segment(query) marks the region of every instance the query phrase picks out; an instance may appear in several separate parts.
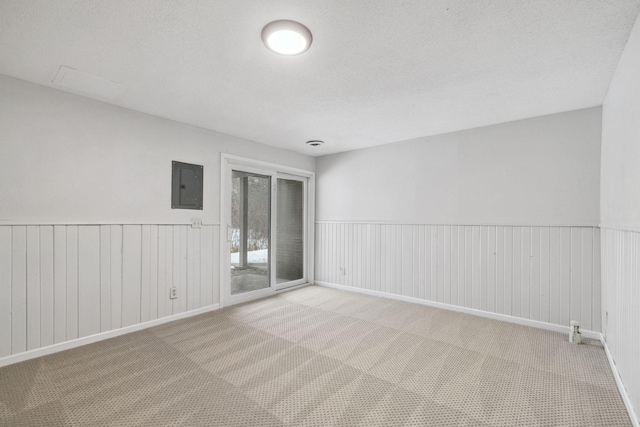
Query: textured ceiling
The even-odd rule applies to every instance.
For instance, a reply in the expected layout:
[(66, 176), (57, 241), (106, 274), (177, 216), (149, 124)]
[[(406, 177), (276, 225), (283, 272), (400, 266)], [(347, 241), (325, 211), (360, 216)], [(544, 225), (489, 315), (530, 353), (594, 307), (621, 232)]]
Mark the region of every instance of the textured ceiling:
[[(109, 102), (127, 108), (309, 154), (321, 155), (602, 104), (608, 85), (640, 7), (640, 0), (429, 0), (196, 0), (186, 1), (132, 0), (75, 1), (0, 0), (0, 73), (50, 87), (61, 65), (125, 85), (125, 91)], [(311, 49), (298, 57), (281, 57), (264, 48), (260, 35), (264, 24), (277, 19), (294, 19), (311, 29), (314, 39)], [(327, 144), (315, 149), (304, 146), (305, 140), (322, 139)]]

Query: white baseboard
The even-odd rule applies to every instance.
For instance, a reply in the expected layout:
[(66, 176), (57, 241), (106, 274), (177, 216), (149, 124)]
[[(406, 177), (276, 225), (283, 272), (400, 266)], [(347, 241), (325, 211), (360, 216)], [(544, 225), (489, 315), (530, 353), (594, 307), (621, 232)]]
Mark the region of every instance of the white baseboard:
[[(455, 305), (399, 295), (390, 293), (359, 288), (325, 282), (316, 280), (314, 284), (338, 289), (370, 295), (419, 304), (432, 307), (469, 314), (522, 325), (563, 333), (569, 334), (570, 330), (570, 326), (563, 326), (535, 320), (528, 319), (470, 308)], [(583, 337), (593, 339), (601, 340), (601, 335), (599, 332), (581, 329)]]
[(219, 303), (193, 310), (133, 325), (92, 335), (55, 344), (0, 358), (0, 367), (6, 366), (28, 360), (77, 347), (138, 331), (169, 322), (190, 317), (219, 309)]
[(617, 368), (609, 349), (604, 336), (601, 340), (604, 347), (607, 358), (616, 382), (619, 391), (628, 413), (632, 423), (634, 427), (640, 427), (640, 422), (636, 413), (633, 407), (630, 399)]

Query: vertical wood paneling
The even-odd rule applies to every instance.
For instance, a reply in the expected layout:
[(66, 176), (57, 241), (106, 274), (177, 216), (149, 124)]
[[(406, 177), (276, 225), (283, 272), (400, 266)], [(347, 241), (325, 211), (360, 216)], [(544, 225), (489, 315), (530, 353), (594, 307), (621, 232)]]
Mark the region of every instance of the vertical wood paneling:
[(524, 318), (530, 318), (531, 292), (530, 293), (531, 271), (531, 227), (522, 227), (522, 260), (521, 269), (522, 267), (520, 298), (521, 302), (520, 311), (520, 316)]
[(458, 305), (463, 306), (465, 305), (466, 295), (465, 297), (466, 275), (466, 248), (465, 244), (466, 240), (466, 227), (462, 226), (457, 226), (458, 232), (458, 292), (457, 296), (458, 300)]
[(496, 279), (495, 277), (496, 285), (496, 300), (495, 311), (498, 313), (505, 314), (505, 268), (505, 227), (499, 226), (496, 229)]
[(401, 269), (402, 263), (402, 242), (401, 225), (395, 225), (394, 228), (395, 243), (396, 251), (394, 252), (395, 260), (393, 264), (395, 269), (395, 277), (393, 281), (393, 286), (396, 294), (401, 294), (402, 290), (402, 273)]
[(430, 299), (434, 301), (438, 301), (438, 261), (437, 263), (438, 255), (438, 227), (434, 225), (429, 227), (430, 233), (429, 243), (430, 243), (429, 253), (430, 255), (429, 265), (430, 279), (430, 287), (429, 291)]
[(110, 258), (111, 300), (110, 304), (111, 312), (111, 329), (116, 329), (122, 327), (122, 303), (123, 285), (122, 276), (123, 246), (123, 226), (119, 225), (111, 225), (110, 250)]
[(100, 311), (101, 307), (100, 296), (100, 230), (98, 226), (80, 226), (78, 230), (78, 303), (78, 325), (79, 337), (100, 333), (101, 325)]
[(422, 246), (424, 248), (423, 253), (423, 261), (425, 266), (424, 277), (424, 291), (423, 291), (425, 299), (432, 300), (431, 293), (431, 277), (432, 273), (431, 254), (431, 246), (432, 248), (431, 239), (432, 239), (431, 232), (431, 226), (425, 224), (424, 229), (424, 240)]
[(512, 296), (512, 315), (519, 317), (521, 317), (522, 273), (523, 275), (523, 269), (522, 265), (523, 255), (522, 249), (523, 249), (522, 241), (523, 229), (522, 227), (513, 227), (513, 274), (512, 281), (513, 279)]
[(328, 224), (327, 228), (328, 238), (327, 250), (329, 251), (329, 259), (327, 263), (329, 268), (327, 276), (331, 283), (338, 283), (336, 275), (339, 267), (338, 265), (337, 258), (338, 254), (336, 238), (337, 232), (336, 227), (337, 229), (338, 224)]
[[(558, 324), (568, 325), (570, 319), (582, 320), (584, 329), (598, 330), (600, 326), (600, 299), (597, 295), (599, 269), (597, 229), (589, 227), (505, 226), (474, 226), (338, 223), (318, 223), (316, 249), (316, 280), (335, 283), (392, 293)], [(347, 273), (344, 277), (339, 270), (343, 265)]]
[(175, 300), (174, 304), (177, 303), (178, 307), (178, 312), (181, 313), (187, 311), (187, 294), (188, 272), (187, 268), (188, 258), (188, 242), (187, 229), (191, 227), (181, 225), (177, 226), (180, 232), (179, 246), (180, 244), (179, 259), (180, 266), (179, 275), (179, 297)]
[(561, 229), (556, 227), (550, 227), (549, 258), (549, 323), (559, 324), (561, 321), (561, 290), (562, 286), (561, 275), (562, 270), (561, 247)]
[(571, 320), (575, 320), (579, 319), (581, 312), (581, 298), (582, 294), (581, 290), (582, 284), (582, 232), (580, 228), (572, 228), (571, 233), (571, 276), (570, 299), (571, 303), (570, 308), (570, 316)]
[(26, 285), (26, 305), (27, 311), (26, 315), (27, 325), (27, 350), (34, 349), (40, 347), (40, 316), (41, 310), (40, 287), (40, 233), (39, 226), (28, 226), (26, 231), (27, 233), (26, 275), (27, 280)]
[(211, 304), (211, 298), (210, 294), (211, 284), (208, 275), (207, 267), (210, 266), (213, 261), (211, 257), (210, 245), (211, 233), (211, 227), (204, 227), (201, 231), (199, 246), (199, 257), (198, 268), (201, 280), (200, 287), (200, 302), (198, 307)]
[(385, 269), (385, 280), (383, 290), (386, 292), (391, 292), (390, 285), (393, 279), (393, 275), (391, 259), (391, 255), (393, 251), (392, 243), (396, 240), (392, 239), (391, 226), (389, 225), (385, 225), (385, 251), (384, 255)]
[(365, 224), (365, 239), (363, 240), (364, 250), (365, 263), (363, 267), (364, 269), (364, 277), (365, 287), (370, 289), (374, 289), (374, 285), (372, 282), (373, 278), (371, 273), (373, 269), (372, 257), (373, 225), (369, 224)]
[(384, 231), (384, 226), (380, 224), (375, 224), (375, 241), (376, 247), (373, 248), (374, 252), (373, 256), (376, 264), (375, 267), (375, 276), (374, 280), (376, 285), (375, 290), (382, 291), (384, 286), (385, 276), (386, 273), (384, 261), (385, 248)]
[(572, 281), (571, 266), (572, 268), (571, 259), (572, 252), (571, 249), (571, 228), (566, 227), (560, 229), (560, 266), (561, 270), (560, 281), (561, 285), (560, 296), (560, 324), (568, 325), (571, 317), (571, 289)]
[(196, 229), (196, 233), (194, 233), (194, 241), (192, 247), (192, 253), (188, 253), (188, 258), (193, 260), (193, 281), (187, 285), (190, 287), (192, 283), (194, 288), (193, 297), (189, 302), (189, 310), (195, 309), (202, 306), (201, 302), (202, 300), (202, 276), (201, 267), (202, 245), (201, 241), (202, 239), (202, 228), (199, 229)]
[(326, 276), (331, 283), (338, 283), (336, 277), (336, 273), (338, 269), (336, 258), (338, 253), (337, 249), (336, 236), (336, 230), (337, 224), (327, 224), (329, 238), (328, 239), (327, 250), (329, 251), (329, 255), (328, 266), (329, 268), (327, 276)]
[(335, 283), (344, 284), (343, 278), (344, 276), (342, 273), (345, 263), (343, 259), (344, 249), (344, 242), (346, 241), (344, 232), (345, 226), (344, 224), (335, 224), (334, 237), (334, 242), (336, 254), (334, 259), (335, 263), (334, 273)]
[(166, 264), (167, 256), (166, 258), (167, 236), (167, 226), (161, 224), (158, 228), (158, 244), (157, 273), (158, 280), (157, 281), (157, 299), (156, 303), (157, 307), (157, 317), (160, 318), (166, 316), (166, 300), (168, 300), (169, 293), (167, 283)]
[[(364, 274), (363, 270), (364, 260), (364, 245), (365, 239), (364, 228), (364, 224), (358, 224), (356, 231), (356, 237), (355, 241), (356, 249), (356, 273), (354, 278), (355, 282), (354, 285), (359, 287), (368, 286), (368, 284), (364, 283)], [(410, 279), (406, 285), (402, 285), (407, 287), (407, 292), (409, 292), (410, 286)]]
[(66, 259), (67, 255), (66, 244), (67, 239), (66, 226), (54, 226), (54, 343), (58, 343), (66, 341), (66, 283), (67, 275), (66, 270), (67, 264)]
[(480, 248), (481, 244), (480, 239), (480, 226), (471, 226), (471, 242), (470, 246), (471, 256), (471, 288), (470, 286), (471, 302), (470, 307), (477, 309), (481, 309), (481, 297), (480, 292), (481, 288), (480, 279)]
[(196, 265), (194, 253), (195, 253), (197, 230), (191, 227), (187, 227), (186, 232), (187, 230), (187, 280), (186, 305), (188, 310), (192, 309), (196, 304), (196, 301), (199, 290), (199, 278), (197, 273), (196, 275)]
[(67, 264), (66, 269), (67, 276), (66, 287), (66, 339), (69, 340), (78, 338), (78, 226), (71, 225), (67, 227), (67, 251), (66, 260)]
[[(325, 239), (322, 243), (324, 259), (322, 260), (318, 259), (318, 255), (316, 252), (316, 256), (315, 263), (321, 262), (323, 266), (323, 271), (316, 270), (316, 280), (321, 280), (317, 274), (321, 274), (324, 279), (329, 281), (331, 280), (332, 264), (332, 256), (336, 254), (332, 249), (332, 245), (333, 241), (332, 236), (332, 228), (333, 224), (323, 224), (322, 230), (319, 237)], [(316, 245), (317, 244), (321, 243), (316, 241)]]
[(140, 323), (141, 319), (141, 260), (142, 238), (142, 228), (138, 225), (125, 225), (123, 228), (123, 235), (122, 276), (122, 326), (124, 327)]
[(150, 321), (158, 318), (157, 311), (158, 313), (158, 250), (159, 246), (158, 239), (158, 226), (153, 224), (150, 228), (150, 243), (149, 266), (149, 299), (148, 303), (149, 307), (149, 312), (148, 317)]
[(591, 330), (592, 328), (592, 316), (593, 308), (592, 304), (593, 300), (592, 296), (593, 286), (593, 229), (585, 227), (581, 229), (582, 233), (582, 258), (581, 262), (582, 266), (581, 281), (581, 305), (580, 315), (581, 327)]
[[(177, 266), (176, 283), (179, 288), (179, 297), (176, 301), (176, 310), (186, 311), (189, 294), (189, 310), (219, 302), (219, 226), (207, 226), (194, 230), (189, 240), (187, 233), (189, 226), (125, 225), (32, 225), (26, 226), (0, 226), (0, 291), (4, 297), (0, 299), (0, 357), (6, 356), (126, 326), (172, 314), (172, 302), (169, 298), (168, 287), (173, 284), (174, 262)], [(364, 258), (365, 247), (361, 245), (361, 257), (355, 261), (354, 268), (359, 268), (359, 278), (365, 277)], [(358, 238), (365, 236), (366, 225), (362, 225)], [(174, 244), (173, 234), (174, 228), (178, 237)]]
[(436, 247), (436, 251), (437, 255), (436, 258), (437, 262), (436, 273), (437, 286), (436, 287), (437, 291), (436, 300), (439, 302), (444, 302), (445, 285), (444, 284), (444, 262), (445, 256), (444, 249), (445, 251), (444, 236), (444, 226), (441, 225), (436, 227), (437, 232)]
[(12, 275), (11, 302), (12, 326), (12, 354), (19, 353), (27, 350), (27, 263), (27, 230), (25, 226), (14, 226), (12, 236), (12, 256), (11, 254), (12, 265), (11, 269)]
[[(314, 254), (315, 258), (315, 263), (318, 264), (325, 259), (325, 255), (323, 246), (325, 242), (322, 235), (323, 224), (317, 224), (314, 229), (315, 234), (314, 238), (315, 246)], [(325, 270), (319, 267), (318, 272), (325, 271)], [(322, 278), (316, 277), (317, 280), (323, 280)]]
[[(357, 224), (354, 233), (354, 265), (353, 286), (358, 287), (362, 287), (366, 286), (363, 279), (363, 243), (364, 241), (363, 224)], [(403, 279), (401, 286), (407, 290), (405, 291), (409, 293), (410, 281), (409, 277), (406, 285)]]
[(444, 230), (444, 243), (443, 247), (444, 261), (444, 297), (443, 302), (449, 304), (451, 303), (451, 230), (452, 226), (445, 226), (443, 232)]
[(451, 243), (450, 252), (451, 256), (450, 259), (451, 281), (450, 303), (454, 305), (459, 305), (458, 299), (459, 263), (459, 243), (458, 228), (459, 227), (455, 226), (450, 227), (451, 232), (450, 239)]
[(486, 226), (481, 226), (479, 232), (480, 232), (479, 239), (479, 309), (487, 311), (487, 293), (488, 283), (487, 285), (488, 277), (488, 227)]
[(12, 297), (12, 227), (6, 226), (0, 226), (0, 295), (3, 295), (0, 299), (0, 358), (12, 354), (11, 344), (12, 346), (12, 317), (11, 313)]
[(413, 246), (412, 235), (412, 225), (401, 225), (401, 232), (402, 238), (401, 257), (402, 269), (401, 276), (402, 278), (401, 283), (400, 294), (405, 295), (412, 296), (413, 292), (412, 288), (413, 282), (413, 257), (411, 254)]
[(347, 254), (347, 246), (349, 242), (349, 228), (345, 225), (341, 223), (339, 233), (340, 239), (335, 240), (339, 243), (340, 251), (338, 261), (340, 269), (340, 273), (338, 275), (338, 279), (340, 284), (345, 285), (347, 284), (347, 274), (350, 274), (347, 270), (349, 267), (349, 262)]
[[(637, 363), (640, 352), (640, 309), (640, 291), (638, 291), (638, 283), (640, 279), (640, 232), (604, 229), (601, 231), (602, 243), (598, 239), (596, 229), (593, 238), (593, 252), (602, 244), (602, 281), (603, 292), (602, 311), (607, 314), (602, 320), (606, 341), (618, 371), (633, 405), (636, 409), (640, 406), (640, 371), (637, 367)], [(597, 321), (594, 310), (593, 319), (594, 328)], [(594, 305), (596, 301), (595, 294), (592, 294)]]
[[(359, 262), (361, 241), (360, 236), (360, 232), (361, 224), (355, 224), (351, 229), (352, 233), (351, 234), (350, 244), (351, 250), (349, 251), (351, 260), (350, 262), (352, 275), (351, 273), (349, 276), (351, 286), (358, 287), (360, 286), (359, 277)], [(403, 285), (403, 280), (397, 282), (399, 287)], [(401, 240), (403, 236), (399, 235), (399, 240)], [(401, 258), (398, 262), (402, 262)], [(397, 292), (401, 292), (400, 288)]]
[[(353, 241), (354, 227), (350, 225), (346, 229), (347, 238), (345, 240), (344, 253), (345, 267), (344, 284), (352, 286), (352, 278), (354, 270), (352, 262), (353, 260)], [(396, 252), (394, 250), (393, 254), (394, 256)], [(395, 281), (391, 283), (395, 283)]]
[(111, 226), (107, 225), (101, 225), (100, 228), (100, 330), (104, 332), (111, 329)]
[(511, 315), (515, 315), (513, 312), (513, 300), (514, 298), (513, 293), (515, 281), (514, 254), (514, 227), (505, 227), (504, 252), (504, 281), (505, 285), (504, 292), (504, 314)]
[(140, 321), (144, 322), (149, 320), (150, 294), (150, 280), (151, 258), (151, 225), (141, 225), (141, 247), (140, 288)]
[(540, 296), (541, 289), (540, 285), (541, 279), (541, 227), (532, 227), (531, 231), (530, 278), (530, 291), (529, 302), (530, 300), (529, 318), (535, 320), (540, 320)]
[(168, 226), (164, 226), (166, 235), (165, 246), (164, 272), (165, 276), (165, 293), (161, 300), (164, 301), (165, 309), (163, 314), (167, 316), (173, 314), (173, 310), (174, 300), (169, 298), (169, 293), (171, 289), (177, 281), (174, 282), (174, 270), (173, 266), (175, 257), (174, 250), (176, 246), (174, 243), (175, 226), (169, 225)]
[(539, 305), (540, 315), (539, 320), (546, 322), (550, 321), (550, 251), (550, 227), (540, 227), (540, 283), (539, 287), (540, 291), (540, 296)]
[(220, 252), (218, 243), (221, 235), (221, 230), (219, 226), (214, 226), (216, 227), (212, 227), (212, 253), (213, 263), (211, 263), (211, 271), (210, 269), (212, 292), (212, 298), (211, 303), (214, 304), (219, 303), (220, 290), (219, 286), (220, 286), (218, 278), (220, 269)]
[[(322, 227), (319, 232), (320, 239), (323, 239), (323, 241), (319, 243), (316, 239), (316, 244), (322, 244), (322, 250), (321, 255), (316, 254), (316, 263), (322, 263), (322, 271), (319, 270), (315, 273), (321, 276), (316, 276), (317, 280), (321, 280), (330, 281), (331, 263), (331, 257), (333, 254), (331, 250), (331, 245), (332, 241), (331, 236), (331, 224), (322, 224)], [(323, 259), (318, 259), (319, 255), (323, 257)]]
[(326, 276), (328, 280), (332, 283), (337, 283), (336, 276), (336, 272), (337, 268), (336, 261), (337, 252), (335, 235), (336, 233), (335, 228), (337, 224), (327, 224), (327, 228), (326, 232), (328, 236), (327, 239), (328, 239), (326, 249), (329, 253), (329, 257), (327, 261), (328, 271)]
[(182, 235), (180, 226), (174, 225), (173, 227), (173, 238), (172, 242), (173, 246), (171, 250), (172, 258), (172, 271), (173, 273), (171, 281), (171, 287), (177, 288), (178, 294), (178, 299), (171, 300), (172, 303), (171, 314), (176, 314), (180, 312), (180, 300), (184, 300), (187, 296), (183, 294), (181, 284), (181, 272), (182, 266), (181, 257), (182, 247), (181, 243)]
[(487, 229), (487, 237), (486, 274), (486, 303), (485, 310), (492, 312), (496, 312), (496, 280), (497, 258), (497, 244), (496, 240), (497, 236), (496, 226), (489, 226)]
[[(593, 272), (593, 282), (592, 297), (593, 301), (592, 308), (592, 326), (593, 330), (600, 331), (602, 330), (602, 311), (601, 309), (602, 305), (601, 296), (602, 298), (601, 279), (602, 275), (600, 258), (601, 254), (601, 233), (600, 229), (593, 229), (594, 236), (593, 247), (593, 256), (592, 260)], [(634, 307), (640, 307), (640, 304), (639, 304)], [(636, 237), (640, 237), (640, 235), (636, 235)], [(640, 291), (636, 294), (640, 295)], [(640, 310), (636, 310), (636, 312), (640, 312)]]
[[(346, 282), (349, 286), (355, 286), (356, 281), (357, 269), (358, 244), (358, 240), (357, 236), (359, 224), (355, 224), (348, 228), (348, 233), (349, 237), (346, 252), (347, 263), (346, 278), (345, 276)], [(401, 285), (401, 282), (394, 281), (393, 283), (399, 286)]]
[(340, 240), (344, 241), (343, 242), (342, 247), (342, 259), (341, 263), (344, 269), (344, 273), (342, 275), (342, 284), (346, 285), (350, 285), (351, 267), (350, 263), (351, 259), (351, 245), (353, 230), (354, 228), (345, 226), (344, 228), (345, 238)]

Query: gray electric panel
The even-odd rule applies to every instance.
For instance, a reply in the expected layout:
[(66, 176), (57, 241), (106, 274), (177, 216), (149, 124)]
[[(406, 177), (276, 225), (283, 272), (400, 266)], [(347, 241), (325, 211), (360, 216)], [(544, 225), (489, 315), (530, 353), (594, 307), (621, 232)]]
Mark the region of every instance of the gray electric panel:
[(172, 209), (188, 209), (203, 210), (203, 166), (173, 161), (172, 164)]

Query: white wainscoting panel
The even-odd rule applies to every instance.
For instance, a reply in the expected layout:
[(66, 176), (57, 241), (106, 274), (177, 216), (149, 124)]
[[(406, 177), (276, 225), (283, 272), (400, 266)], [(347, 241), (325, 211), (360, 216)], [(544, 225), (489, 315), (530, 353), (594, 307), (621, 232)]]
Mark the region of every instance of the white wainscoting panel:
[(583, 329), (601, 331), (600, 280), (600, 229), (593, 227), (458, 225), (417, 225), (318, 221), (316, 225), (316, 268), (315, 279), (319, 281), (422, 299), (566, 326), (573, 320), (580, 320)]
[[(185, 225), (17, 225), (13, 226), (0, 226), (0, 358), (36, 349), (213, 305), (219, 303), (219, 225), (208, 225), (198, 229)], [(173, 286), (178, 288), (178, 299), (169, 300), (169, 289)]]
[(602, 228), (602, 270), (603, 292), (602, 310), (603, 316), (603, 334), (612, 358), (626, 390), (636, 415), (640, 414), (640, 371), (639, 367), (640, 359), (640, 232)]

